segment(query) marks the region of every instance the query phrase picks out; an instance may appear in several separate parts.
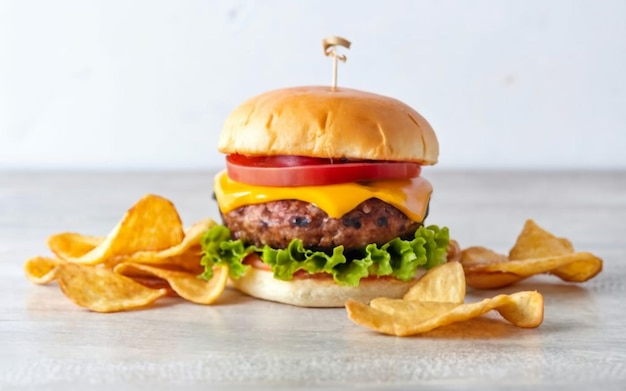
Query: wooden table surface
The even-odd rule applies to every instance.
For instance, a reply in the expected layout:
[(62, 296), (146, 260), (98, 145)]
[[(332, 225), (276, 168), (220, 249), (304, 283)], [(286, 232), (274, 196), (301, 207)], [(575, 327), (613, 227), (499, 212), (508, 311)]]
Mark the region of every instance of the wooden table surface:
[(128, 208), (145, 193), (157, 193), (174, 201), (186, 225), (208, 216), (219, 217), (211, 194), (212, 172), (173, 173), (0, 173), (0, 389), (158, 389), (257, 388), (343, 389), (350, 387), (368, 388), (495, 389), (515, 387), (533, 389), (626, 389), (626, 172), (443, 172), (432, 167), (423, 173), (435, 186), (428, 223), (447, 225), (463, 247), (480, 244), (507, 253), (528, 217), (553, 233), (571, 239), (577, 249), (593, 252), (604, 259), (604, 272), (585, 284), (568, 284), (549, 276), (537, 277), (497, 291), (469, 291), (468, 300), (522, 290), (539, 290), (545, 297), (545, 321), (538, 329), (519, 329), (497, 320), (496, 316), (412, 338), (383, 336), (349, 322), (344, 309), (306, 309), (256, 300), (228, 290), (215, 306), (199, 306), (171, 298), (148, 310), (100, 315), (77, 307), (62, 295), (57, 285), (33, 286), (23, 277), (22, 264), (30, 256), (49, 254), (45, 242), (47, 235), (65, 230), (105, 236)]

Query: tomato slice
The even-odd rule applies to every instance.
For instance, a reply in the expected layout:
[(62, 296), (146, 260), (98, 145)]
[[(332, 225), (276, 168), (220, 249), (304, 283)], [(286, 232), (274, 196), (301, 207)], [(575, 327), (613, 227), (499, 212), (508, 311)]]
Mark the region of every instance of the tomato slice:
[[(255, 253), (251, 253), (243, 259), (242, 263), (260, 270), (272, 272), (271, 266), (265, 263), (261, 260), (259, 255)], [(328, 273), (324, 272), (320, 272), (311, 274), (304, 270), (297, 270), (293, 275), (293, 280), (300, 279), (323, 279), (332, 280), (332, 275)], [(367, 280), (396, 279), (392, 276), (381, 276), (371, 275), (361, 279), (361, 281)]]
[(243, 260), (242, 263), (246, 265), (249, 265), (257, 269), (268, 271), (271, 271), (271, 266), (263, 262), (258, 254), (254, 253), (250, 253), (252, 254), (248, 254)]
[(227, 155), (226, 160), (226, 165), (228, 176), (235, 181), (252, 185), (285, 187), (306, 186), (315, 186), (364, 181), (404, 179), (418, 177), (421, 170), (419, 163), (407, 162), (375, 161), (353, 161), (335, 160), (297, 156), (282, 156), (254, 157), (239, 155)]
[(311, 165), (329, 164), (338, 163), (343, 163), (347, 162), (346, 160), (338, 159), (331, 160), (331, 159), (302, 156), (286, 155), (264, 156), (249, 156), (237, 154), (231, 154), (227, 156), (227, 161), (233, 163), (246, 166), (263, 167), (287, 167)]

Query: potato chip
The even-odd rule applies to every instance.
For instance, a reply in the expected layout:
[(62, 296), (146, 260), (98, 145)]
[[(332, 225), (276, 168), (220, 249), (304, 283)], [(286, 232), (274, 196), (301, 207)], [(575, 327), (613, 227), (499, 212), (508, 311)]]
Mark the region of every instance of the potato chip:
[(36, 284), (46, 284), (52, 281), (56, 278), (55, 272), (56, 266), (63, 262), (58, 259), (46, 257), (35, 257), (25, 261), (24, 269), (26, 276), (30, 281)]
[(552, 234), (540, 227), (530, 218), (525, 223), (521, 233), (520, 233), (514, 246), (509, 253), (509, 260), (516, 260), (547, 257), (568, 254), (574, 252), (572, 244), (568, 239), (562, 238), (558, 238)]
[(602, 260), (589, 252), (574, 252), (574, 248), (569, 240), (557, 237), (541, 228), (533, 220), (528, 220), (518, 238), (508, 257), (483, 247), (472, 247), (462, 250), (461, 261), (465, 272), (467, 284), (473, 288), (482, 289), (500, 288), (537, 274), (546, 273), (555, 275), (565, 281), (572, 282), (584, 282), (598, 274), (602, 269)]
[(450, 238), (449, 243), (447, 249), (447, 262), (458, 262), (460, 261), (461, 249), (459, 243), (455, 240)]
[(131, 277), (134, 275), (148, 275), (157, 277), (167, 281), (173, 290), (180, 296), (189, 301), (200, 304), (212, 304), (221, 294), (225, 288), (228, 277), (228, 267), (226, 266), (215, 268), (213, 278), (208, 281), (198, 278), (197, 275), (184, 271), (163, 269), (158, 267), (145, 265), (136, 263), (125, 262), (117, 265), (114, 270), (117, 273)]
[(564, 264), (550, 271), (550, 273), (560, 278), (564, 281), (571, 282), (584, 282), (594, 277), (602, 271), (603, 264), (603, 260), (590, 253), (586, 252), (579, 252), (563, 257), (568, 260)]
[(418, 284), (414, 284), (404, 296), (402, 300), (419, 300), (423, 302), (436, 302), (463, 303), (465, 295), (465, 278), (462, 266), (457, 262), (449, 262), (431, 269), (421, 277)]
[[(502, 317), (516, 326), (528, 328), (538, 327), (543, 322), (543, 296), (537, 292), (524, 291), (508, 295), (500, 295), (477, 302), (464, 304), (465, 280), (459, 277), (460, 265), (453, 263), (447, 263), (431, 270), (415, 283), (408, 295), (412, 299), (398, 299), (378, 298), (371, 301), (369, 305), (352, 300), (346, 302), (348, 317), (355, 323), (375, 330), (381, 333), (399, 336), (409, 336), (427, 332), (443, 326), (468, 320), (482, 315), (492, 310), (497, 310)], [(417, 293), (428, 292), (426, 298), (439, 300), (449, 296), (454, 302), (420, 300)], [(455, 292), (463, 292), (461, 297), (457, 294), (448, 295), (446, 291), (450, 289)]]
[(201, 261), (203, 254), (200, 244), (198, 244), (191, 247), (181, 254), (168, 258), (168, 262), (196, 275), (198, 275), (204, 272), (204, 267), (201, 263)]
[(519, 281), (525, 278), (513, 273), (495, 270), (493, 271), (484, 271), (489, 265), (497, 265), (508, 262), (508, 258), (503, 254), (499, 254), (491, 250), (484, 247), (470, 247), (461, 251), (461, 263), (464, 269), (466, 282), (468, 286), (478, 289), (489, 289), (503, 287)]
[(537, 292), (526, 291), (507, 295), (499, 295), (493, 298), (488, 298), (476, 303), (457, 304), (451, 303), (423, 303), (416, 301), (403, 302), (393, 313), (385, 312), (362, 303), (350, 299), (346, 304), (349, 318), (356, 323), (385, 334), (400, 336), (409, 336), (427, 332), (437, 328), (481, 316), (490, 311), (495, 309), (507, 320), (517, 327), (532, 328), (537, 327), (543, 322), (543, 296)]
[(507, 286), (517, 282), (525, 278), (523, 278), (513, 273), (497, 272), (466, 271), (466, 284), (471, 287), (477, 289), (493, 289)]
[(47, 241), (48, 246), (55, 255), (61, 259), (68, 259), (81, 257), (91, 251), (105, 240), (105, 237), (86, 236), (76, 233), (69, 232), (50, 236)]
[(478, 246), (474, 247), (470, 247), (461, 251), (461, 264), (466, 269), (469, 267), (482, 267), (486, 265), (497, 264), (510, 261), (505, 255), (497, 253), (490, 249), (483, 247)]
[(167, 294), (167, 290), (163, 289), (154, 290), (146, 287), (136, 282), (131, 279), (115, 273), (111, 270), (103, 267), (68, 263), (61, 263), (56, 266), (55, 273), (61, 288), (65, 295), (76, 304), (96, 312), (114, 312), (145, 307)]
[(369, 305), (373, 308), (391, 315), (407, 313), (412, 313), (412, 321), (416, 323), (420, 323), (433, 317), (438, 316), (455, 308), (462, 303), (442, 302), (432, 302), (416, 300), (381, 298), (376, 298), (370, 301)]
[[(124, 256), (118, 256), (111, 258), (106, 262), (110, 267), (114, 267), (116, 263), (133, 261), (134, 262), (150, 264), (174, 264), (179, 265), (190, 271), (197, 272), (199, 275), (205, 268), (199, 263), (202, 256), (202, 252), (200, 244), (200, 238), (209, 228), (215, 225), (214, 221), (210, 219), (206, 219), (192, 225), (192, 226), (186, 229), (184, 238), (178, 245), (159, 251), (140, 251)], [(74, 257), (81, 257), (92, 250), (103, 242), (106, 238), (91, 236), (86, 236), (75, 233), (63, 233), (49, 237), (48, 244), (53, 253), (62, 259), (70, 259)]]
[(88, 236), (70, 232), (53, 235), (48, 238), (48, 246), (57, 257), (35, 257), (26, 261), (24, 268), (27, 278), (34, 283), (43, 284), (58, 280), (63, 292), (78, 305), (99, 312), (113, 312), (145, 307), (163, 296), (179, 296), (196, 303), (211, 304), (222, 294), (228, 277), (228, 271), (223, 268), (216, 269), (214, 278), (207, 282), (196, 277), (203, 272), (201, 238), (204, 233), (215, 224), (211, 219), (201, 220), (184, 231), (178, 213), (171, 202), (159, 196), (147, 195), (138, 201), (106, 237)]
[[(138, 251), (127, 256), (123, 260), (127, 262), (150, 264), (168, 264), (175, 263), (189, 267), (189, 258), (193, 257), (197, 258), (197, 265), (200, 266), (200, 260), (202, 252), (200, 245), (200, 240), (203, 234), (216, 223), (211, 219), (207, 219), (196, 223), (186, 230), (184, 237), (180, 242), (173, 246), (165, 249), (154, 251)], [(187, 258), (179, 257), (190, 251)]]
[(167, 296), (172, 297), (180, 297), (171, 287), (167, 281), (157, 277), (146, 275), (133, 275), (132, 280), (148, 288), (153, 289), (165, 289), (167, 292)]
[(126, 214), (122, 220), (107, 237), (104, 241), (90, 251), (80, 256), (76, 257), (66, 254), (61, 258), (67, 261), (87, 265), (94, 265), (119, 256), (129, 256), (140, 251), (155, 251), (164, 250), (180, 244), (185, 236), (180, 218), (174, 206), (170, 201), (156, 195), (147, 195), (138, 201)]
[[(550, 272), (564, 265), (569, 265), (575, 262), (583, 262), (595, 264), (602, 261), (591, 253), (585, 252), (573, 253), (556, 256), (551, 256), (540, 258), (517, 260), (505, 260), (501, 262), (493, 263), (486, 263), (470, 266), (466, 269), (471, 272), (477, 269), (484, 272), (501, 272), (514, 274), (522, 278), (537, 274)], [(597, 270), (593, 267), (594, 272)]]

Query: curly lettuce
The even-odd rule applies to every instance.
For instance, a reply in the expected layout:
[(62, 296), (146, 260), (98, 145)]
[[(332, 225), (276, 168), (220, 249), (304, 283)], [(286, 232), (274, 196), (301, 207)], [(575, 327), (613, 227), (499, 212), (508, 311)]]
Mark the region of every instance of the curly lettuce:
[(304, 247), (301, 240), (293, 239), (285, 249), (274, 249), (266, 245), (260, 248), (255, 246), (245, 246), (241, 240), (232, 240), (229, 229), (219, 224), (205, 233), (201, 241), (203, 256), (201, 262), (206, 270), (199, 276), (209, 281), (212, 277), (214, 265), (229, 265), (230, 277), (236, 279), (244, 274), (248, 266), (243, 264), (244, 257), (252, 253), (257, 253), (263, 262), (270, 266), (275, 278), (283, 280), (291, 280), (296, 272), (304, 271), (310, 274), (319, 273), (329, 273), (338, 285), (358, 286), (361, 279), (371, 276), (392, 276), (404, 281), (412, 280), (419, 268), (429, 269), (446, 262), (449, 233), (448, 228), (433, 225), (417, 228), (413, 239), (407, 240), (396, 238), (382, 245), (370, 244), (361, 250), (345, 253), (343, 246), (334, 247), (331, 252), (315, 251)]

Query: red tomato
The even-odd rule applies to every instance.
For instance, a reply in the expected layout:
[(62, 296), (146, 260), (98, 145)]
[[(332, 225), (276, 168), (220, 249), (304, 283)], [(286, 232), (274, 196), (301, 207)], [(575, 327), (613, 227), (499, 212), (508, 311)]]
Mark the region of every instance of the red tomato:
[[(248, 265), (257, 269), (272, 272), (271, 266), (265, 263), (261, 260), (259, 255), (255, 253), (251, 253), (242, 260), (243, 264)], [(296, 279), (332, 279), (332, 275), (328, 273), (324, 272), (310, 274), (304, 270), (299, 270), (294, 273), (293, 278)], [(380, 276), (372, 275), (361, 279), (364, 280), (374, 280), (387, 279), (391, 280), (396, 278), (395, 277), (389, 276)]]
[(330, 159), (301, 156), (284, 155), (268, 156), (248, 156), (236, 154), (231, 154), (227, 156), (227, 161), (233, 163), (246, 166), (263, 167), (286, 167), (310, 165), (327, 164), (333, 163)]
[(269, 271), (271, 271), (271, 266), (265, 263), (260, 259), (259, 255), (255, 253), (252, 253), (248, 255), (243, 259), (242, 263), (246, 265), (249, 265), (257, 269)]
[(226, 165), (228, 176), (233, 180), (251, 185), (287, 187), (302, 186), (316, 186), (363, 181), (386, 180), (413, 178), (419, 176), (421, 169), (420, 165), (412, 162), (368, 161), (351, 161), (293, 156), (250, 157), (241, 155), (228, 155), (226, 159)]

